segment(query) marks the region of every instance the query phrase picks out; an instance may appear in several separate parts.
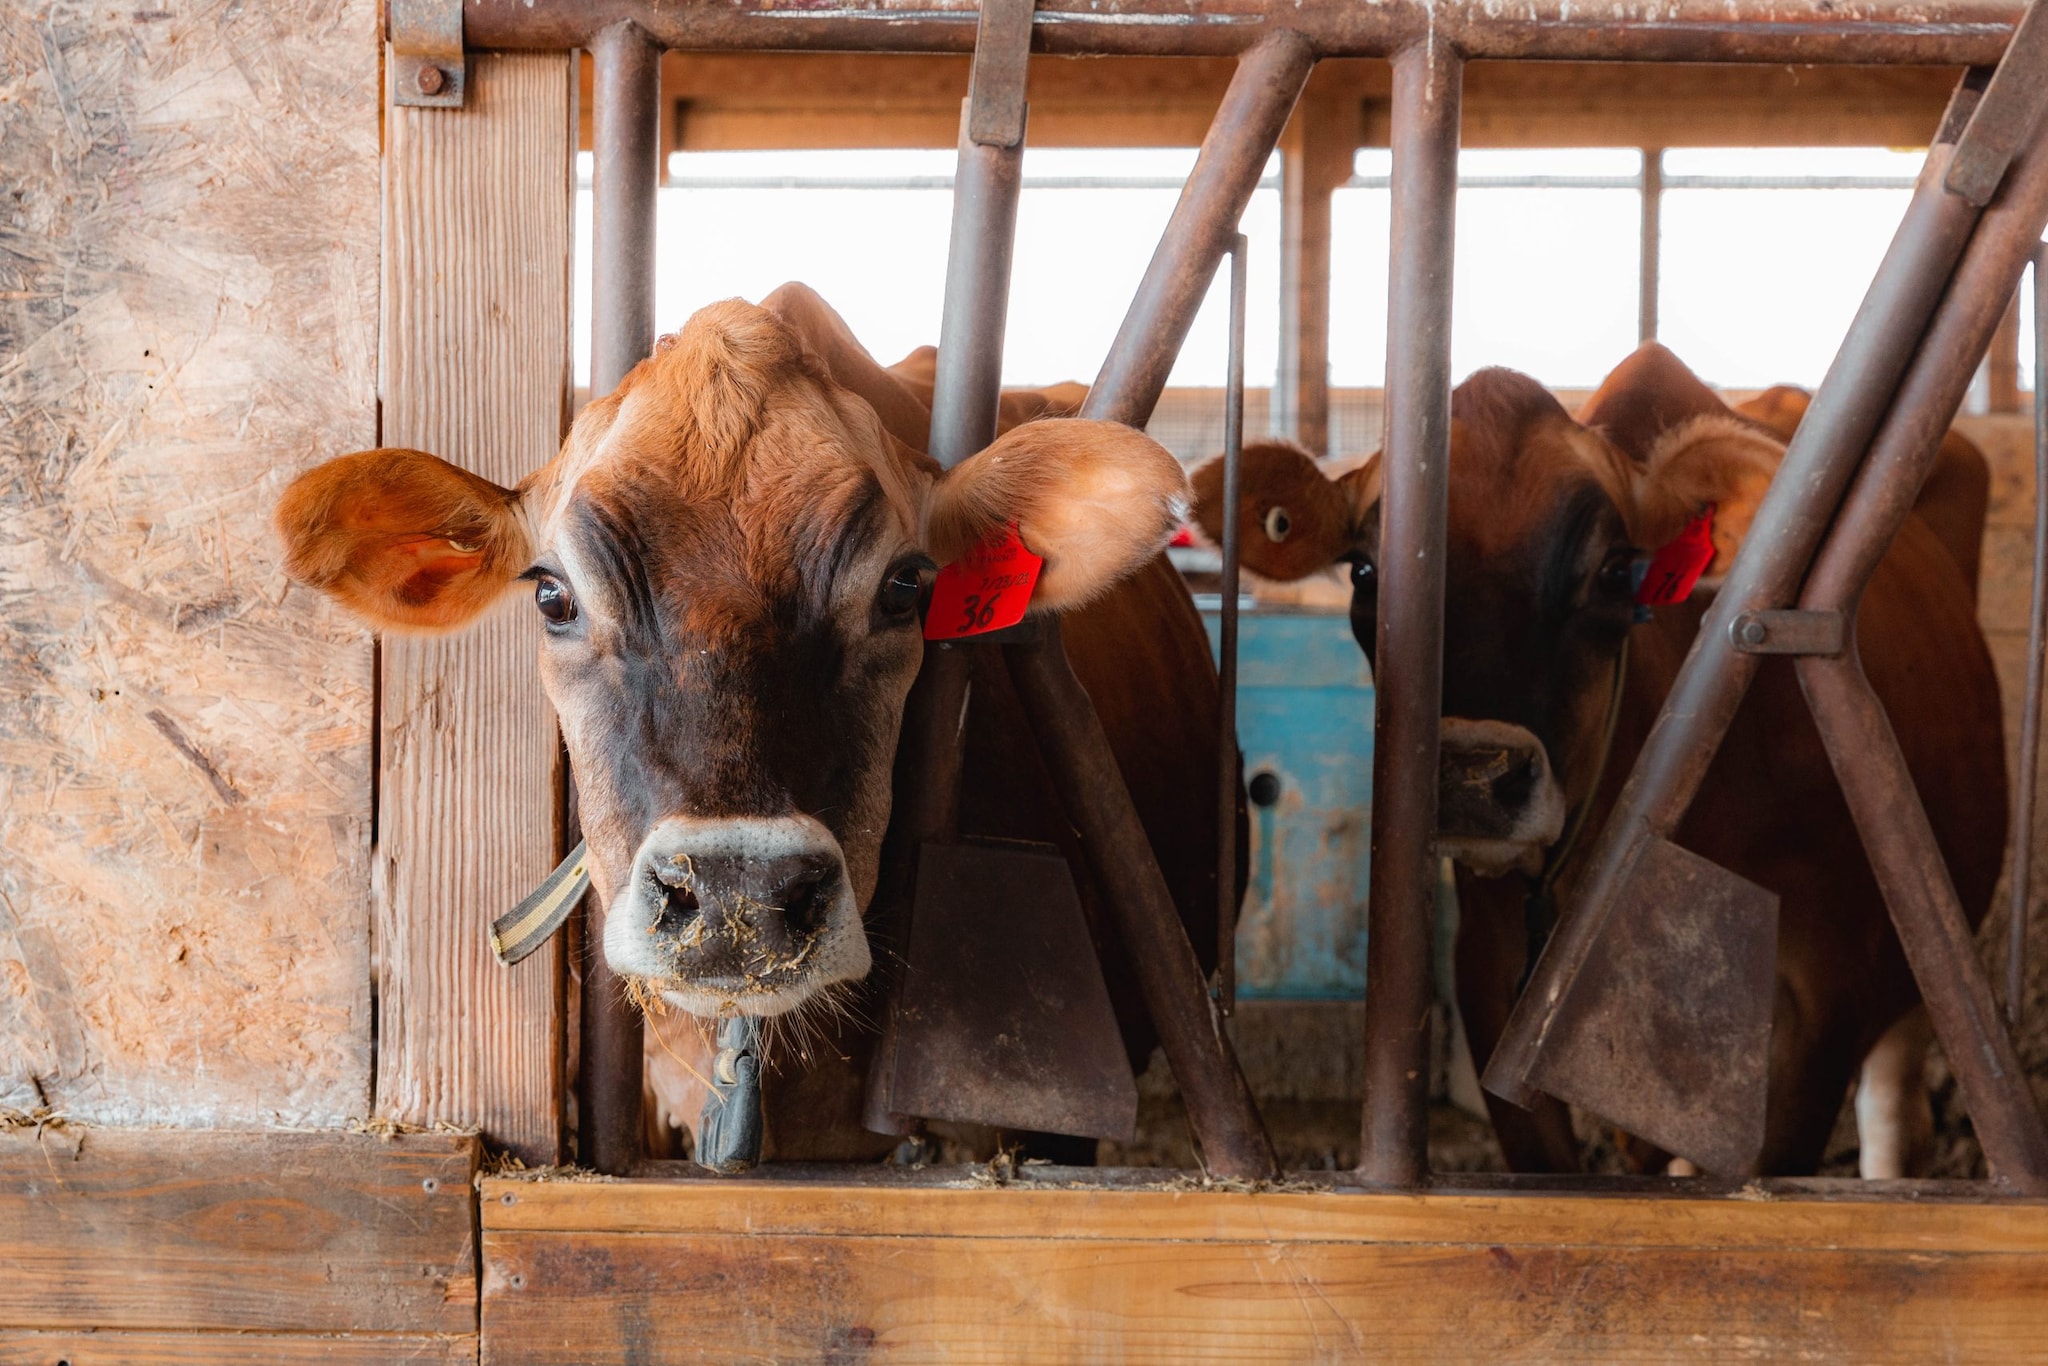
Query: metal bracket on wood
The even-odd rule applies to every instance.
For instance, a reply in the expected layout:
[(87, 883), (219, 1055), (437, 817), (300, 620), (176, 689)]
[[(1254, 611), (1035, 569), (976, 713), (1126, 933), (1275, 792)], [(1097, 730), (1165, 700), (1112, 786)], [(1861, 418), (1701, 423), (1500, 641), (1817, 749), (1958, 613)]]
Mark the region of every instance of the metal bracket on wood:
[(1843, 653), (1847, 635), (1845, 618), (1839, 610), (1785, 610), (1744, 611), (1731, 621), (1729, 631), (1731, 641), (1737, 652), (1764, 655), (1809, 655), (1836, 656)]
[(970, 82), (968, 140), (982, 146), (1013, 148), (1021, 144), (1025, 135), (1027, 73), (1035, 0), (985, 0), (981, 6)]
[(464, 104), (466, 88), (466, 64), (463, 42), (463, 0), (389, 0), (389, 36), (393, 58), (392, 100), (399, 106), (457, 108)]

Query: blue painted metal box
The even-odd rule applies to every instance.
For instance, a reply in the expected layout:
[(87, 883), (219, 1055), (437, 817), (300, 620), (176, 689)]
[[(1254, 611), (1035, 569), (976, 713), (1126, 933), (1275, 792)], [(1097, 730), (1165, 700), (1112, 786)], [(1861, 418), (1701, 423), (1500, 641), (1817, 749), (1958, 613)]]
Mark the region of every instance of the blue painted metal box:
[[(1237, 937), (1238, 991), (1246, 999), (1362, 999), (1365, 981), (1374, 697), (1370, 668), (1342, 613), (1248, 607), (1240, 613), (1238, 726), (1251, 802), (1250, 878)], [(1219, 622), (1216, 598), (1197, 597), (1215, 652)]]

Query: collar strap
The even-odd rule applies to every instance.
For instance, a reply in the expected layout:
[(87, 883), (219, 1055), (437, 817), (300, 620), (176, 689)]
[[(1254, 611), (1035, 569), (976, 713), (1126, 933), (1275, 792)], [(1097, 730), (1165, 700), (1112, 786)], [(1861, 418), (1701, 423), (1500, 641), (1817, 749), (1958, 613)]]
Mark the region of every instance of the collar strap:
[(491, 948), (500, 962), (508, 967), (536, 951), (558, 931), (589, 886), (586, 843), (580, 841), (551, 873), (511, 911), (493, 922), (490, 929)]

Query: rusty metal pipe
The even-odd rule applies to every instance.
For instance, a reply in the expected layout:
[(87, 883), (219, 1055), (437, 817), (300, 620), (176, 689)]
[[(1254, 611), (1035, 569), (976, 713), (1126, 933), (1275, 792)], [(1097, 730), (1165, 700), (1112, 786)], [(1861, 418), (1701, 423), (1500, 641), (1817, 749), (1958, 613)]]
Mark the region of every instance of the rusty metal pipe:
[(1012, 148), (977, 144), (969, 136), (968, 102), (963, 101), (946, 282), (931, 419), (930, 455), (948, 469), (988, 445), (996, 435), (1004, 339), (1024, 147), (1021, 141)]
[(1080, 415), (1145, 427), (1219, 263), (1237, 235), (1239, 223), (1313, 66), (1316, 55), (1299, 34), (1284, 30), (1271, 34), (1242, 57), (1205, 137), (1196, 162)]
[(1240, 558), (1238, 521), (1242, 483), (1244, 357), (1248, 240), (1238, 233), (1231, 247), (1229, 352), (1225, 393), (1224, 454), (1218, 656), (1219, 708), (1218, 747), (1218, 859), (1217, 998), (1223, 1015), (1234, 1013), (1236, 980), (1235, 941), (1240, 904), (1237, 877), (1237, 823), (1243, 795), (1236, 717), (1238, 670)]
[(2021, 1033), (2025, 996), (2026, 939), (2030, 914), (2035, 795), (2038, 787), (2039, 741), (2045, 651), (2048, 647), (2048, 338), (2041, 321), (2048, 306), (2048, 247), (2036, 247), (2031, 261), (2035, 324), (2033, 417), (2035, 512), (2027, 671), (2023, 701), (2012, 841), (2006, 1006), (2008, 1022), (2015, 1036)]
[[(629, 23), (604, 30), (594, 40), (593, 288), (592, 394), (608, 394), (651, 349), (653, 340), (655, 198), (658, 186), (658, 49)], [(590, 948), (583, 985), (579, 1157), (584, 1163), (612, 1176), (627, 1173), (642, 1154), (643, 1018), (603, 958), (603, 908), (592, 896), (584, 943)]]
[(1185, 1097), (1191, 1126), (1212, 1175), (1263, 1180), (1277, 1174), (1277, 1161), (1251, 1093), (1224, 1033), (1197, 959), (1093, 705), (1067, 659), (1057, 618), (1045, 620), (1037, 640), (1006, 646), (1008, 667), (1062, 803), (1078, 832), (1132, 966), (1167, 1059)]
[(2026, 1074), (1975, 954), (1974, 940), (1888, 719), (1853, 647), (1841, 656), (1805, 656), (1796, 661), (1799, 677), (1908, 958), (1994, 1176), (2029, 1194), (2048, 1193), (2048, 1134), (2033, 1103)]
[(1375, 1183), (1412, 1188), (1427, 1181), (1429, 1029), (1433, 992), (1431, 941), (1439, 874), (1435, 842), (1451, 393), (1450, 346), (1454, 236), (1463, 62), (1443, 45), (1418, 45), (1394, 60), (1391, 112), (1392, 195), (1386, 397), (1387, 427), (1383, 474), (1370, 885), (1365, 1010), (1365, 1091), (1361, 1172)]
[[(1975, 948), (1968, 924), (1886, 715), (1864, 674), (1852, 646), (1843, 656), (1801, 658), (1799, 675), (1927, 1006), (1990, 1164), (2001, 1175), (2035, 1190), (2048, 1189), (2048, 1135)], [(2048, 148), (2030, 140), (2012, 164), (2001, 192), (1984, 213), (1824, 547), (1799, 602), (1803, 609), (1854, 614), (1859, 598), (1909, 515), (1983, 355), (2048, 221)]]
[[(1686, 0), (1649, 7), (1623, 0), (1536, 0), (1507, 12), (1485, 0), (1293, 0), (1284, 6), (1257, 0), (1213, 0), (1195, 11), (1179, 0), (1109, 0), (1068, 7), (1055, 0), (1035, 14), (1033, 48), (1044, 54), (1083, 55), (1227, 56), (1244, 54), (1282, 25), (1301, 33), (1321, 56), (1385, 57), (1422, 40), (1444, 43), (1473, 59), (1609, 60), (1829, 64), (1989, 64), (2000, 56), (2024, 6), (2016, 0), (1936, 0), (1907, 7), (1885, 0)], [(470, 48), (559, 50), (588, 45), (596, 33), (623, 20), (638, 23), (664, 48), (699, 50), (805, 50), (871, 52), (968, 52), (974, 47), (978, 6), (971, 0), (876, 0), (867, 4), (794, 7), (768, 0), (681, 4), (659, 0), (465, 0), (463, 33)]]
[(633, 366), (650, 354), (654, 338), (655, 228), (659, 175), (659, 50), (635, 26), (624, 24), (599, 32), (593, 43), (592, 313), (591, 394), (607, 395)]
[(1640, 830), (1669, 838), (1682, 820), (1762, 658), (1735, 650), (1729, 631), (1737, 615), (1789, 606), (1978, 219), (1978, 208), (1944, 188), (1945, 173), (1987, 74), (1973, 71), (1958, 87), (1897, 232), (1759, 510), (1726, 581), (1716, 596), (1587, 864), (1574, 909), (1553, 934), (1505, 1028), (1483, 1078), (1486, 1089), (1525, 1107), (1539, 1094), (1528, 1079), (1556, 1009), (1597, 937), (1623, 885)]

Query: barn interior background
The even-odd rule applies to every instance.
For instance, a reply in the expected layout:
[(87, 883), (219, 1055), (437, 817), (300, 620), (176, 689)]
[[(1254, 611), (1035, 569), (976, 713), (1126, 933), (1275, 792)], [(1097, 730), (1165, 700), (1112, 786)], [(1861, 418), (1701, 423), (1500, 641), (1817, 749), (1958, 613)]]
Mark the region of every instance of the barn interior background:
[[(0, 1092), (10, 1154), (63, 1150), (80, 1190), (102, 1180), (103, 1228), (131, 1260), (0, 1242), (0, 1271), (41, 1292), (0, 1306), (0, 1336), (56, 1351), (87, 1327), (124, 1329), (151, 1350), (205, 1329), (321, 1330), (370, 1361), (395, 1350), (473, 1359), (479, 1252), (460, 1213), (479, 1154), (462, 1140), (430, 1135), (347, 1139), (348, 1129), (456, 1126), (536, 1166), (560, 1161), (574, 1065), (567, 956), (553, 948), (513, 975), (490, 963), (480, 927), (554, 865), (561, 812), (518, 795), (559, 788), (558, 760), (523, 615), (460, 642), (375, 641), (331, 607), (286, 586), (267, 519), (283, 483), (320, 457), (379, 444), (422, 445), (508, 483), (550, 455), (570, 413), (572, 151), (589, 136), (576, 61), (562, 54), (471, 55), (467, 113), (393, 109), (385, 98), (382, 14), (372, 0), (265, 5), (197, 0), (153, 9), (23, 4), (0, 20), (0, 372), (6, 478), (0, 511)], [(1479, 65), (1466, 80), (1466, 145), (1924, 145), (1955, 76), (1952, 69)], [(663, 60), (665, 148), (951, 146), (966, 57), (865, 58), (671, 54)], [(1031, 133), (1038, 145), (1192, 145), (1202, 137), (1233, 63), (1125, 58), (1035, 62)], [(1994, 466), (1981, 607), (2010, 713), (2024, 674), (2033, 487), (2029, 420), (1991, 412), (1964, 422)], [(1327, 196), (1358, 148), (1386, 142), (1385, 64), (1331, 60), (1318, 69), (1283, 146), (1286, 232), (1328, 233)], [(309, 1257), (295, 1310), (239, 1302), (218, 1269), (174, 1285), (116, 1197), (140, 1162), (169, 1152), (196, 1176), (188, 1214), (202, 1244), (255, 1270)], [(1343, 1022), (1313, 1035), (1348, 1053), (1267, 1058), (1268, 1099), (1331, 1105), (1355, 1126), (1360, 1029)], [(249, 1214), (248, 1172), (324, 1169), (336, 1186), (322, 1233)], [(2037, 903), (2022, 1051), (2038, 1097), (2048, 1097), (2048, 931)], [(1320, 355), (1296, 343), (1252, 417), (1300, 433)], [(453, 1206), (413, 1225), (448, 1237), (402, 1273), (375, 1193)], [(1284, 275), (1283, 338), (1327, 334), (1328, 277)], [(47, 1218), (48, 1176), (0, 1171), (0, 1230)], [(120, 1307), (75, 1288), (92, 1258), (144, 1277)], [(1994, 979), (2003, 976), (2004, 895), (1979, 936)], [(1946, 1174), (1982, 1172), (1962, 1125), (1951, 1124)], [(1991, 369), (1991, 404), (2017, 404), (2010, 349)], [(320, 1268), (354, 1267), (357, 1284), (322, 1299)], [(1332, 1163), (1355, 1161), (1356, 1129), (1326, 1135)], [(1349, 421), (1378, 426), (1366, 394)], [(1148, 1155), (1185, 1161), (1170, 1138)]]

